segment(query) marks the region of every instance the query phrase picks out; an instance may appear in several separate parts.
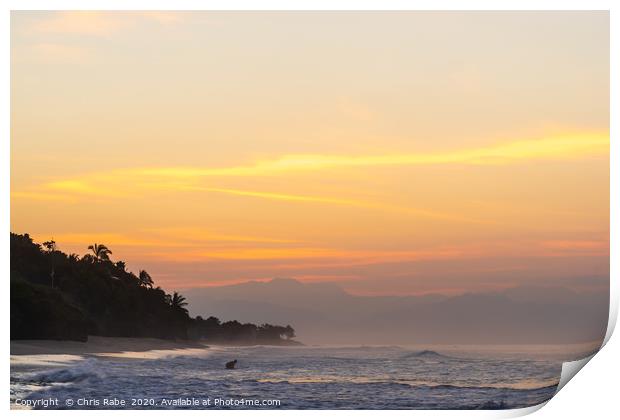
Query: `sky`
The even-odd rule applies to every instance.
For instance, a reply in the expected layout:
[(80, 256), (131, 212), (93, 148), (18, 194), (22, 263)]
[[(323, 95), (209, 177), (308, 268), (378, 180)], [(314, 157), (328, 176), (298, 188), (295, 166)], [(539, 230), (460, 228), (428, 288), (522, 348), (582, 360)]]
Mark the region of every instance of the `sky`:
[(331, 282), (356, 295), (460, 294), (528, 285), (560, 285), (579, 290), (608, 288), (609, 274), (609, 17), (607, 12), (21, 12), (11, 14), (11, 231), (30, 234), (38, 242), (53, 238), (61, 250), (83, 255), (90, 243), (103, 243), (134, 272), (145, 268), (164, 289), (201, 287), (291, 276), (303, 282)]

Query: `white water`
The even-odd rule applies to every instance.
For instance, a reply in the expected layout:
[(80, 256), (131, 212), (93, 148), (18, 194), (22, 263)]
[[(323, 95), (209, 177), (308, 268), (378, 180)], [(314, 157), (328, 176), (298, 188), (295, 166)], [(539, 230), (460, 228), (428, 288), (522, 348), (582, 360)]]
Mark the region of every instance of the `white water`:
[[(256, 346), (252, 347), (223, 347), (159, 352), (135, 352), (123, 355), (128, 357), (12, 356), (11, 399), (14, 407), (17, 399), (59, 398), (60, 408), (107, 408), (100, 406), (67, 407), (66, 398), (97, 400), (116, 398), (126, 400), (130, 408), (163, 408), (162, 399), (194, 398), (203, 399), (272, 399), (281, 401), (279, 408), (354, 409), (442, 409), (515, 408), (535, 405), (552, 397), (559, 379), (562, 362), (579, 357), (584, 354), (561, 346), (517, 347), (471, 347), (461, 346), (421, 347), (282, 347)], [(224, 370), (225, 361), (238, 359), (238, 369)], [(132, 399), (145, 399), (147, 406), (131, 406)]]

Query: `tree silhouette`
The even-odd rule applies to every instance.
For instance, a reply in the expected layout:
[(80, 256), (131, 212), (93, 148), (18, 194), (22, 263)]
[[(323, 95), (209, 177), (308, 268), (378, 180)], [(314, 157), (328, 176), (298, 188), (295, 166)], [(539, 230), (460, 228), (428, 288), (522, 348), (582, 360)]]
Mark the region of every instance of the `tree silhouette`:
[(42, 243), (43, 247), (48, 251), (46, 252), (52, 252), (56, 250), (56, 243), (53, 239), (49, 241), (47, 241)]
[(174, 309), (178, 311), (185, 313), (183, 314), (188, 314), (188, 310), (184, 307), (189, 303), (186, 302), (186, 298), (175, 291), (170, 299), (170, 306)]
[(170, 294), (155, 284), (146, 271), (142, 270), (137, 274), (128, 272), (123, 261), (110, 262), (107, 257), (111, 252), (104, 245), (96, 244), (89, 247), (90, 252), (80, 257), (76, 254), (67, 254), (57, 249), (53, 240), (40, 245), (34, 242), (30, 236), (11, 233), (10, 239), (11, 293), (11, 339), (65, 339), (85, 341), (89, 335), (140, 337), (154, 337), (168, 339), (203, 339), (215, 343), (254, 344), (293, 344), (294, 331), (292, 327), (264, 324), (260, 326), (236, 321), (223, 322), (214, 316), (190, 318), (186, 298), (177, 292)]
[(50, 255), (51, 265), (50, 275), (51, 281), (51, 287), (54, 288), (55, 273), (54, 260), (53, 254), (56, 249), (56, 243), (52, 238), (52, 240), (44, 242), (43, 241), (43, 246), (47, 251)]
[(154, 283), (150, 275), (144, 270), (140, 270), (138, 278), (139, 278), (139, 285), (142, 287), (148, 288), (152, 288)]
[(289, 340), (296, 337), (294, 328), (289, 325), (287, 325), (283, 330), (282, 335), (285, 339)]
[(109, 259), (109, 255), (113, 253), (112, 252), (109, 248), (102, 244), (99, 244), (95, 243), (94, 245), (90, 245), (87, 249), (92, 251), (97, 261), (108, 261)]

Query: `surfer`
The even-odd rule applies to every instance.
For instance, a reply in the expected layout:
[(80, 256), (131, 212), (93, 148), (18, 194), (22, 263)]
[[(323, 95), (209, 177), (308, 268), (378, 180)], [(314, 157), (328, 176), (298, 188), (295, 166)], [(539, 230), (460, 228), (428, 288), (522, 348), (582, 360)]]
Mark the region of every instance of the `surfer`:
[(236, 364), (237, 362), (236, 358), (235, 360), (227, 362), (225, 365), (226, 369), (235, 369)]

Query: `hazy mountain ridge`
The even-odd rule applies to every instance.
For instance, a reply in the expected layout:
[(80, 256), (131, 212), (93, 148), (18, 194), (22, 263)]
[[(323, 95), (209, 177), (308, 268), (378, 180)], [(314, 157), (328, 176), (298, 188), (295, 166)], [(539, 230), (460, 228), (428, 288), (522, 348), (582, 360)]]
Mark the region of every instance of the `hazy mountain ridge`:
[(579, 293), (564, 287), (518, 287), (500, 292), (484, 293), (469, 293), (457, 296), (428, 295), (416, 296), (356, 296), (347, 293), (336, 285), (324, 283), (307, 284), (291, 279), (275, 279), (269, 282), (250, 282), (233, 285), (185, 290), (193, 314), (213, 315), (223, 318), (236, 318), (242, 322), (249, 319), (272, 323), (289, 322), (295, 326), (301, 340), (308, 343), (398, 344), (406, 343), (569, 343), (598, 340), (605, 334), (608, 315), (609, 298), (607, 293)]

